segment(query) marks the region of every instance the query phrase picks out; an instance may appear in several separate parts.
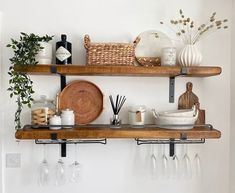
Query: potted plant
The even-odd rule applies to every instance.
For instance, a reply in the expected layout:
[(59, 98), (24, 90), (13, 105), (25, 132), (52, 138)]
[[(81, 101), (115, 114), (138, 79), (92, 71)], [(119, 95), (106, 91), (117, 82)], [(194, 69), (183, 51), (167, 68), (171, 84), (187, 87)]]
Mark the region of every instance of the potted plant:
[[(10, 75), (9, 85), (8, 91), (10, 91), (10, 97), (16, 96), (17, 98), (16, 102), (18, 107), (15, 113), (15, 128), (20, 130), (21, 126), (21, 121), (20, 116), (22, 111), (23, 105), (30, 107), (33, 100), (32, 95), (34, 93), (33, 88), (33, 82), (30, 78), (29, 75), (23, 72), (26, 67), (37, 64), (35, 57), (43, 48), (39, 42), (49, 42), (54, 37), (46, 35), (44, 36), (39, 36), (32, 33), (28, 34), (21, 32), (19, 40), (11, 39), (11, 43), (6, 46), (12, 49), (14, 53), (13, 57), (9, 59), (11, 63), (8, 74)], [(14, 66), (15, 64), (17, 67), (21, 71), (16, 70)]]

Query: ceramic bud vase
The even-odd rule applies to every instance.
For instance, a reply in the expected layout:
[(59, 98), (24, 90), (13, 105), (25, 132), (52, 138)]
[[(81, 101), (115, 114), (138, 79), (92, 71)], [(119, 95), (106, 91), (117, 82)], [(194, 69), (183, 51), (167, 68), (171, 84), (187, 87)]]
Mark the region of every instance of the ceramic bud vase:
[(41, 64), (51, 64), (52, 62), (52, 44), (50, 43), (44, 42), (40, 42), (40, 46), (44, 48), (43, 49), (39, 51), (39, 52), (36, 56), (35, 58), (38, 63)]
[(202, 56), (200, 52), (196, 46), (194, 45), (189, 44), (185, 46), (184, 46), (180, 52), (179, 53), (179, 58), (178, 56), (179, 64), (182, 66), (199, 66), (201, 62), (202, 58)]

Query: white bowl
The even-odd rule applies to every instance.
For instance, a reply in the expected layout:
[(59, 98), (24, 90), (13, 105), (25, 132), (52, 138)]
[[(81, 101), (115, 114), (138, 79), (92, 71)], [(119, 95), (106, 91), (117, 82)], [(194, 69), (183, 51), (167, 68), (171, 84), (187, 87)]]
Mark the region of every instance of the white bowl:
[(196, 113), (196, 108), (194, 105), (192, 109), (187, 109), (175, 110), (167, 111), (159, 112), (157, 113), (159, 116), (163, 116), (178, 117), (193, 117)]
[(155, 118), (155, 124), (161, 128), (174, 129), (191, 129), (193, 128), (196, 121), (198, 117), (198, 109), (195, 116), (189, 117), (177, 116), (179, 117), (173, 116), (155, 116), (157, 115), (153, 113), (153, 114)]

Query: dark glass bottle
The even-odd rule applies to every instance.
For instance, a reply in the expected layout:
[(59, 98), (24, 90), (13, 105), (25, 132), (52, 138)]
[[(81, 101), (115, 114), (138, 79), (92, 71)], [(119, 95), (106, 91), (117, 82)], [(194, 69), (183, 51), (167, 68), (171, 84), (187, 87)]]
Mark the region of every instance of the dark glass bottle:
[(62, 34), (61, 37), (61, 41), (57, 42), (56, 45), (56, 64), (72, 64), (72, 45), (71, 43), (66, 41), (67, 37), (65, 34)]

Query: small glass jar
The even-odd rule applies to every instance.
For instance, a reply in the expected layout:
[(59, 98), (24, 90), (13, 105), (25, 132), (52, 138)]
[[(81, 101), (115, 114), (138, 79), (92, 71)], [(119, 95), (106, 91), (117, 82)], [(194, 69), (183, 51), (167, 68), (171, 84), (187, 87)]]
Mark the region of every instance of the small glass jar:
[(117, 128), (121, 127), (121, 119), (120, 119), (118, 114), (114, 114), (112, 118), (110, 120), (110, 127)]
[(161, 65), (164, 66), (172, 66), (176, 65), (176, 48), (174, 47), (164, 47), (166, 48), (162, 48), (161, 55)]
[(35, 100), (31, 110), (31, 123), (34, 125), (47, 125), (49, 124), (49, 120), (55, 113), (55, 107), (54, 102), (53, 100), (49, 100), (45, 97), (47, 96), (42, 95), (39, 100)]

